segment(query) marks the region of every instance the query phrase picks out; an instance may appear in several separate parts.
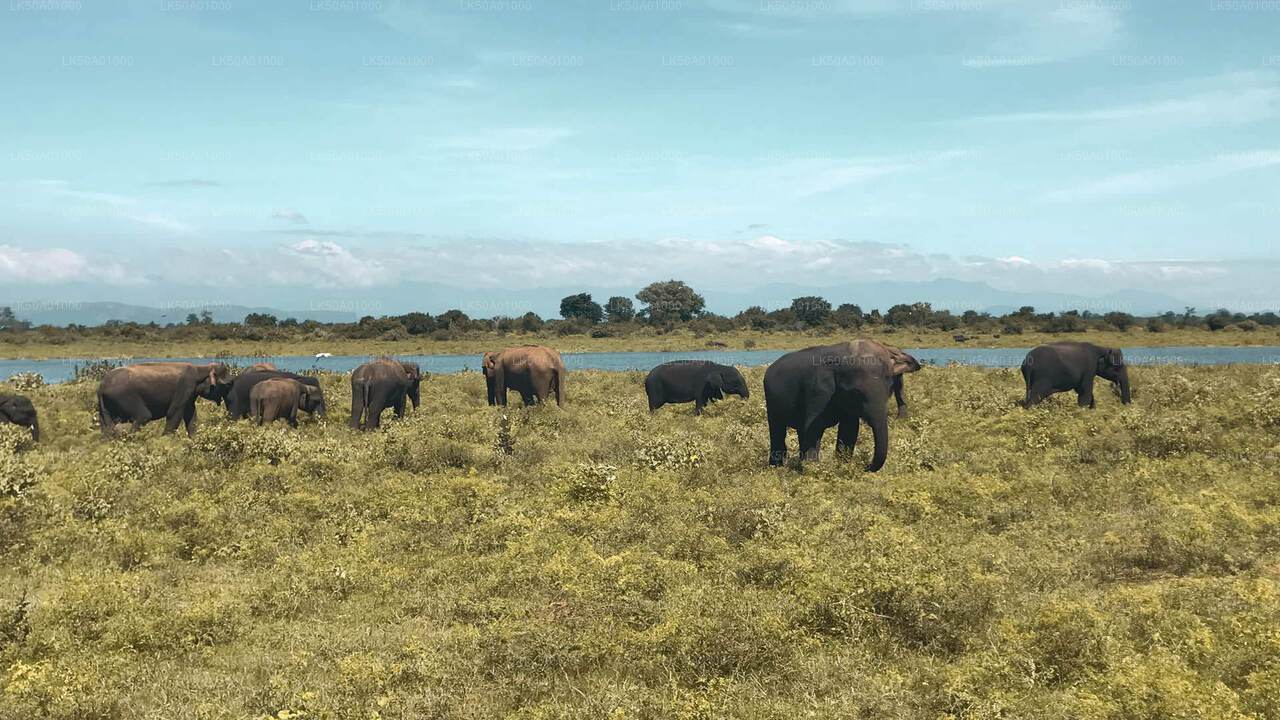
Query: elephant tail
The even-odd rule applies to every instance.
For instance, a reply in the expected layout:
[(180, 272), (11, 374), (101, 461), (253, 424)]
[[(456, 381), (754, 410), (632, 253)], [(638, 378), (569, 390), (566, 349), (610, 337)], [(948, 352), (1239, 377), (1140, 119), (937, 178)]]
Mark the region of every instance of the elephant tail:
[(100, 429), (105, 433), (108, 427), (111, 422), (109, 412), (106, 405), (106, 399), (100, 387), (97, 393), (97, 407)]
[(555, 387), (556, 402), (558, 406), (562, 406), (564, 401), (564, 382), (565, 370), (562, 366), (553, 367), (553, 375)]

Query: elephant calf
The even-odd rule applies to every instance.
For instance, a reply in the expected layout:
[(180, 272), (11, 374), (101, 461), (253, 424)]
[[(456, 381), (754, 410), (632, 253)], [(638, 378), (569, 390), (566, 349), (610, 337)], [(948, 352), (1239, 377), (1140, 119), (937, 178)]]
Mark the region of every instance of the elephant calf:
[(4, 393), (0, 393), (0, 422), (9, 423), (28, 428), (34, 441), (39, 441), (39, 427), (36, 409), (30, 400), (25, 396)]
[(1064, 341), (1042, 345), (1032, 349), (1022, 363), (1021, 370), (1026, 385), (1026, 394), (1023, 405), (1029, 408), (1054, 393), (1072, 390), (1077, 391), (1079, 407), (1096, 407), (1093, 391), (1094, 377), (1100, 376), (1119, 386), (1122, 403), (1129, 404), (1131, 400), (1129, 377), (1121, 350), (1084, 342)]
[(701, 415), (704, 407), (712, 401), (723, 399), (725, 394), (736, 395), (744, 399), (749, 398), (749, 390), (745, 380), (736, 368), (707, 361), (690, 360), (669, 362), (658, 366), (651, 370), (645, 380), (645, 388), (651, 413), (665, 404), (695, 402), (694, 415)]
[(323, 396), (320, 389), (290, 378), (271, 378), (258, 383), (250, 391), (250, 416), (260, 425), (281, 418), (285, 418), (291, 427), (298, 427), (297, 416), (299, 410), (314, 413), (323, 406)]
[(323, 415), (326, 411), (326, 407), (318, 378), (275, 370), (264, 370), (262, 371), (247, 371), (235, 377), (225, 399), (228, 414), (231, 420), (240, 420), (250, 413), (250, 395), (254, 387), (263, 381), (275, 378), (291, 379), (312, 387), (319, 393), (319, 402), (314, 411), (307, 411)]

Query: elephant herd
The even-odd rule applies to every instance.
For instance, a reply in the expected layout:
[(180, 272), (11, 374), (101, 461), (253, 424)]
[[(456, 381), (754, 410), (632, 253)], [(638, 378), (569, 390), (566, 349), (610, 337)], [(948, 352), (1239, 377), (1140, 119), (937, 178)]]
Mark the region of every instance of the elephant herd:
[[(770, 441), (769, 464), (782, 465), (787, 458), (787, 429), (797, 430), (801, 461), (817, 461), (824, 431), (836, 427), (838, 454), (852, 452), (863, 421), (871, 429), (874, 445), (868, 471), (880, 470), (888, 454), (888, 398), (895, 397), (898, 418), (907, 414), (902, 375), (920, 370), (920, 362), (902, 350), (874, 340), (861, 339), (786, 353), (767, 368), (763, 384)], [(299, 411), (323, 415), (327, 406), (317, 378), (279, 370), (269, 363), (256, 364), (234, 377), (226, 364), (159, 363), (117, 367), (104, 375), (97, 391), (97, 408), (102, 435), (114, 436), (117, 423), (131, 423), (135, 430), (153, 420), (165, 419), (165, 434), (184, 426), (189, 435), (194, 435), (198, 397), (226, 406), (230, 419), (250, 417), (259, 424), (281, 419), (296, 427)], [(1027, 388), (1023, 405), (1029, 408), (1054, 393), (1075, 390), (1079, 406), (1094, 408), (1093, 385), (1096, 376), (1118, 385), (1123, 404), (1131, 401), (1127, 366), (1120, 350), (1082, 342), (1056, 342), (1032, 348), (1020, 367)], [(558, 351), (541, 346), (527, 345), (483, 354), (481, 363), (489, 406), (506, 406), (509, 390), (518, 392), (527, 406), (554, 398), (558, 406), (565, 402), (565, 366)], [(747, 383), (737, 368), (705, 361), (673, 361), (654, 368), (643, 381), (651, 414), (668, 403), (695, 403), (694, 415), (701, 415), (706, 405), (729, 395), (749, 398)], [(379, 357), (356, 368), (352, 374), (351, 429), (376, 429), (386, 408), (402, 418), (408, 401), (417, 410), (423, 373), (417, 364)], [(0, 393), (0, 421), (29, 428), (33, 439), (39, 441), (38, 413), (25, 396)]]

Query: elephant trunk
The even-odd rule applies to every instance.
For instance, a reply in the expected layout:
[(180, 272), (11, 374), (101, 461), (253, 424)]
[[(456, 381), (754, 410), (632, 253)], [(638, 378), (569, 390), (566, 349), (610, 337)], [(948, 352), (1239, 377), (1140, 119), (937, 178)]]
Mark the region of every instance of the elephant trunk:
[(30, 429), (33, 441), (39, 442), (39, 426), (38, 419), (33, 418), (32, 423)]
[(867, 472), (874, 472), (881, 469), (887, 458), (889, 441), (887, 412), (882, 400), (866, 418), (873, 432), (874, 448), (872, 460), (866, 467)]
[(1129, 377), (1127, 367), (1120, 367), (1118, 375), (1118, 381), (1120, 388), (1121, 398), (1122, 404), (1130, 404), (1131, 397)]

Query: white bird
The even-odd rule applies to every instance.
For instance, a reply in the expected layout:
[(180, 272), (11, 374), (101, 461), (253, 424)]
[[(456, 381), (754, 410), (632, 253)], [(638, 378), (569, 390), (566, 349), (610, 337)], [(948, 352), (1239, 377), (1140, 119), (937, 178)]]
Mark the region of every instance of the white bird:
[(315, 358), (327, 358), (334, 356), (330, 353), (325, 352), (315, 353)]

